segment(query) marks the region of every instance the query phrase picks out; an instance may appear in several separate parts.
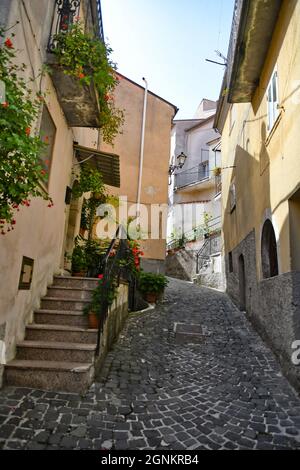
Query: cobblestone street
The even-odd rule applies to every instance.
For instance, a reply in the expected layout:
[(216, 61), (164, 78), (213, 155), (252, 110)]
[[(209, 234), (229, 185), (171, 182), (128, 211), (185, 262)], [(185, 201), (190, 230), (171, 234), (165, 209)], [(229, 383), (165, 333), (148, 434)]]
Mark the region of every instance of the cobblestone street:
[[(130, 317), (114, 349), (108, 355), (100, 377), (85, 396), (17, 388), (5, 388), (0, 391), (0, 447), (4, 449), (148, 449), (300, 449), (300, 400), (281, 373), (273, 355), (256, 334), (242, 314), (232, 304), (226, 295), (172, 279), (167, 290), (165, 301), (154, 310)], [(201, 325), (203, 336), (198, 342), (175, 338), (174, 327), (175, 322)]]

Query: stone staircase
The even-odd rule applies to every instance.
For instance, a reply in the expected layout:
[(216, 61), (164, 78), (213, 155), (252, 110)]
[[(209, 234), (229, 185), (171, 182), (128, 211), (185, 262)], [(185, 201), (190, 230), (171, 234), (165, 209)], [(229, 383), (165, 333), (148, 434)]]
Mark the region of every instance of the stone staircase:
[(97, 338), (97, 330), (89, 330), (87, 316), (83, 315), (83, 309), (88, 302), (97, 283), (98, 279), (67, 277), (56, 276), (52, 286), (48, 288), (47, 294), (41, 301), (41, 308), (34, 312), (34, 322), (26, 327), (25, 340), (17, 344), (16, 358), (5, 366), (5, 382), (9, 385), (37, 388), (41, 389), (83, 393), (92, 382), (94, 375), (94, 367)]

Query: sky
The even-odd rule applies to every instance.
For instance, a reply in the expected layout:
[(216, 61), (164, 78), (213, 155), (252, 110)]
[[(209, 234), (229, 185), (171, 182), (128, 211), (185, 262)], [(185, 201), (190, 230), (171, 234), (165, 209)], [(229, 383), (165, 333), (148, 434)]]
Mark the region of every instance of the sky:
[(193, 117), (202, 98), (218, 99), (225, 67), (206, 62), (205, 58), (220, 61), (214, 50), (218, 50), (226, 56), (228, 47), (233, 10), (234, 0), (101, 0), (105, 39), (113, 50), (112, 59), (117, 63), (119, 72), (143, 86), (142, 76), (147, 79), (150, 90), (180, 108), (175, 119), (185, 119)]

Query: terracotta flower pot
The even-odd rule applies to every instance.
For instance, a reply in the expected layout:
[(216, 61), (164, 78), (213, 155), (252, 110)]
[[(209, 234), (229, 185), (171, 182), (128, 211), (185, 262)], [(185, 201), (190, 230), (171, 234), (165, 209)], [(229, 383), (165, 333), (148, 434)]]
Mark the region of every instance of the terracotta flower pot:
[(86, 273), (85, 271), (81, 271), (79, 272), (73, 272), (72, 275), (74, 277), (85, 277)]
[(99, 317), (96, 313), (92, 312), (89, 312), (88, 316), (89, 324), (89, 328), (92, 329), (99, 329), (100, 322), (100, 318)]
[(158, 298), (158, 293), (154, 292), (148, 292), (145, 294), (145, 298), (147, 302), (152, 303), (156, 303)]

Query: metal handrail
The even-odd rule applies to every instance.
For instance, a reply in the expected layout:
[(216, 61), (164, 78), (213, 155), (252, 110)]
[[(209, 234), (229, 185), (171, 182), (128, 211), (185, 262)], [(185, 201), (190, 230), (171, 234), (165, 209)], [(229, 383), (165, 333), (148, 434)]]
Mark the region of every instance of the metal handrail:
[(211, 234), (197, 253), (196, 262), (196, 273), (198, 274), (200, 270), (204, 265), (210, 258), (211, 255), (220, 251), (221, 247), (217, 245), (219, 249), (214, 251), (213, 246), (213, 241), (216, 240), (218, 244), (221, 240), (221, 233), (214, 233), (216, 234)]

